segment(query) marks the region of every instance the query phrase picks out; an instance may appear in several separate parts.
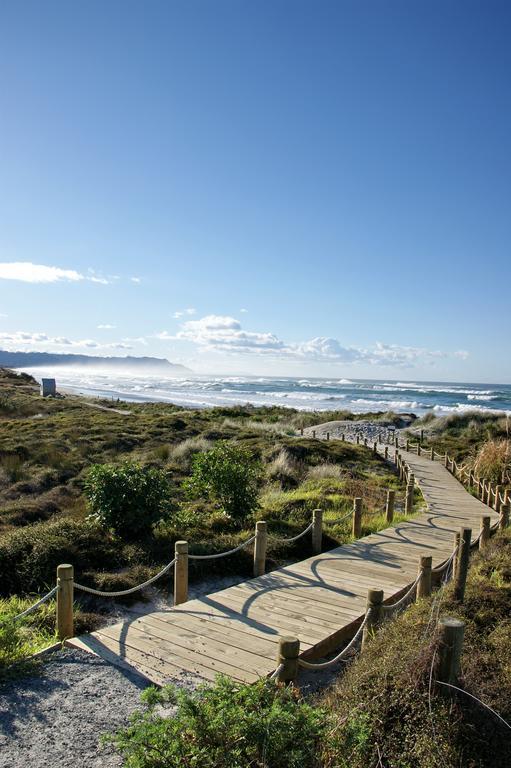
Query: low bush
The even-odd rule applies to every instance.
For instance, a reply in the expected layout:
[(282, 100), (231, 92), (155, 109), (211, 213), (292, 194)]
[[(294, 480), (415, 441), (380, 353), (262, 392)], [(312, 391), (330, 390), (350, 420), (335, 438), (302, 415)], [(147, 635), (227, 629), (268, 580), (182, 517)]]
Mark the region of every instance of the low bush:
[(89, 504), (92, 518), (104, 528), (112, 530), (118, 535), (126, 539), (132, 539), (151, 529), (152, 525), (162, 518), (169, 507), (170, 489), (166, 474), (162, 471), (154, 468), (145, 468), (135, 463), (127, 461), (120, 465), (93, 465), (87, 476), (84, 488)]
[[(214, 686), (202, 686), (194, 693), (167, 687), (160, 691), (153, 688), (147, 689), (143, 695), (145, 709), (132, 717), (130, 726), (114, 736), (113, 741), (124, 756), (126, 768), (250, 768), (318, 768), (320, 740), (328, 722), (325, 712), (320, 708), (314, 708), (300, 698), (296, 689), (285, 687), (268, 680), (262, 680), (252, 685), (242, 685), (220, 676)], [(176, 707), (171, 718), (157, 709), (159, 705)]]
[(511, 441), (504, 439), (493, 439), (485, 442), (480, 448), (471, 464), (476, 476), (483, 477), (497, 483), (506, 484), (511, 483)]
[(202, 495), (214, 502), (234, 521), (241, 525), (256, 510), (258, 503), (258, 483), (261, 473), (261, 469), (248, 450), (235, 444), (220, 441), (212, 450), (194, 456), (192, 474), (185, 484), (186, 492), (190, 498), (196, 498)]
[(172, 460), (186, 467), (190, 467), (193, 457), (197, 454), (210, 450), (214, 444), (211, 441), (199, 436), (188, 438), (177, 444), (172, 450), (170, 456)]

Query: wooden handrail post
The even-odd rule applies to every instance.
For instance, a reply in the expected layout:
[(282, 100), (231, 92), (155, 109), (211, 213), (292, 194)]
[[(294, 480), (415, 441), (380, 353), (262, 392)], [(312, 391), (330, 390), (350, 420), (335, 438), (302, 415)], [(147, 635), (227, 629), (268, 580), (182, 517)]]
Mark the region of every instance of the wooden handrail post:
[(380, 432), (378, 435), (378, 441), (380, 445), (382, 442), (382, 436)]
[(313, 516), (312, 520), (313, 524), (312, 531), (312, 548), (313, 554), (320, 554), (322, 549), (322, 543), (323, 513), (321, 509), (313, 509)]
[(313, 439), (317, 438), (316, 437), (316, 431), (314, 430), (313, 429), (312, 434)]
[(257, 521), (256, 524), (254, 548), (254, 576), (256, 577), (264, 575), (266, 563), (267, 539), (267, 523), (264, 521)]
[(409, 451), (409, 439), (407, 439), (406, 442), (405, 447), (406, 451)]
[(384, 456), (385, 460), (388, 460), (388, 447), (386, 444), (384, 447)]
[(454, 555), (452, 565), (452, 578), (455, 579), (457, 571), (460, 551), (460, 532), (456, 532), (454, 535), (454, 547), (453, 545)]
[(479, 550), (482, 550), (486, 547), (490, 540), (490, 535), (491, 533), (490, 528), (491, 520), (490, 516), (481, 516), (480, 527)]
[(474, 484), (474, 475), (473, 471), (470, 471), (469, 474), (469, 481), (468, 486), (469, 484), (469, 490), (471, 490), (473, 488)]
[(420, 557), (419, 566), (419, 571), (420, 577), (418, 582), (416, 595), (417, 599), (428, 597), (431, 595), (432, 581), (432, 556), (426, 556), (424, 555)]
[[(438, 657), (437, 680), (451, 685), (457, 682), (460, 672), (460, 665), (464, 634), (464, 622), (458, 619), (449, 617), (443, 617), (438, 621), (439, 636)], [(451, 696), (450, 689), (444, 686), (440, 686), (444, 695)]]
[(411, 481), (407, 483), (405, 499), (405, 515), (411, 515), (413, 511), (414, 484), (415, 483)]
[(447, 453), (446, 451), (444, 458), (444, 465), (446, 469), (449, 469), (449, 458)]
[(328, 431), (326, 434), (326, 440), (329, 441), (330, 439), (330, 434)]
[(362, 643), (362, 648), (366, 647), (369, 640), (374, 634), (376, 630), (381, 623), (383, 618), (383, 602), (384, 594), (383, 590), (373, 589), (368, 590), (366, 609), (369, 613), (363, 632)]
[(433, 447), (431, 447), (431, 461), (434, 461), (435, 452)]
[(468, 571), (470, 555), (470, 548), (472, 531), (468, 528), (462, 528), (460, 532), (460, 548), (458, 554), (454, 590), (454, 599), (461, 603), (464, 599), (467, 575)]
[(174, 568), (174, 606), (187, 602), (188, 598), (188, 542), (183, 540), (175, 541), (175, 558), (176, 560)]
[(341, 436), (341, 439), (344, 443), (345, 439), (345, 433), (343, 432)]
[(357, 446), (360, 442), (360, 437), (357, 433), (356, 438), (356, 440)]
[(303, 432), (303, 428), (304, 427), (300, 428), (300, 435), (303, 436), (304, 430)]
[(57, 567), (57, 585), (58, 585), (56, 605), (56, 613), (57, 635), (59, 640), (63, 640), (73, 637), (74, 633), (73, 608), (74, 594), (74, 569), (73, 565), (67, 564), (62, 564)]
[(359, 497), (354, 498), (353, 507), (352, 530), (352, 534), (354, 538), (358, 539), (361, 535), (362, 525), (362, 499), (363, 498)]
[(367, 438), (364, 438), (363, 445), (364, 443), (364, 447), (367, 447), (367, 442), (368, 444)]
[(377, 442), (374, 442), (373, 445), (373, 452), (376, 453), (377, 451)]
[(510, 507), (509, 503), (502, 505), (500, 510), (499, 523), (498, 529), (503, 530), (509, 526), (510, 514)]
[(291, 636), (284, 636), (279, 638), (278, 648), (276, 662), (277, 660), (277, 667), (281, 667), (278, 672), (276, 679), (281, 682), (292, 682), (296, 681), (298, 673), (298, 660), (300, 652), (300, 643), (299, 639)]
[(422, 428), (420, 431), (420, 443), (423, 443), (424, 439), (424, 431)]
[(386, 506), (385, 510), (386, 516), (386, 521), (390, 524), (393, 520), (394, 515), (395, 495), (395, 490), (391, 489), (387, 490)]
[(420, 458), (421, 454), (421, 449), (422, 447), (420, 442), (419, 441), (417, 448), (417, 454)]
[(502, 486), (498, 484), (497, 485), (495, 489), (495, 503), (494, 508), (497, 513), (501, 512), (500, 511), (501, 506), (500, 493), (501, 495)]

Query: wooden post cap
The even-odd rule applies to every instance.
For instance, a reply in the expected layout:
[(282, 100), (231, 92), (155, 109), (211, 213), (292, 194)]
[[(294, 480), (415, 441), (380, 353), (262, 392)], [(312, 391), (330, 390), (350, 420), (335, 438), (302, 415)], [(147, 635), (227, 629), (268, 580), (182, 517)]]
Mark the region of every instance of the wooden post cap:
[(69, 564), (60, 564), (57, 568), (57, 578), (61, 580), (66, 580), (73, 579), (74, 575), (74, 569), (73, 565)]
[(267, 522), (262, 520), (260, 520), (256, 522), (256, 532), (266, 532), (267, 528)]
[(178, 555), (184, 554), (188, 554), (188, 542), (186, 541), (180, 540), (175, 542), (175, 554)]
[(279, 639), (279, 654), (282, 658), (289, 659), (294, 659), (298, 658), (299, 654), (300, 644), (299, 640), (295, 637), (291, 636), (281, 636)]

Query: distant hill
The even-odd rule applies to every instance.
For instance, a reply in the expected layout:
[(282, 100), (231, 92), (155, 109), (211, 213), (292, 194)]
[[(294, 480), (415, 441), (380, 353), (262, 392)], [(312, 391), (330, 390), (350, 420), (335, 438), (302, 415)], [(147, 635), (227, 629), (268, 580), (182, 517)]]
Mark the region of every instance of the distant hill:
[(103, 370), (117, 372), (132, 370), (143, 371), (149, 373), (191, 373), (190, 369), (182, 365), (169, 362), (165, 359), (149, 357), (105, 357), (76, 354), (64, 354), (40, 352), (11, 352), (0, 350), (0, 366), (11, 368), (33, 368), (38, 367), (42, 368), (72, 366), (101, 368)]

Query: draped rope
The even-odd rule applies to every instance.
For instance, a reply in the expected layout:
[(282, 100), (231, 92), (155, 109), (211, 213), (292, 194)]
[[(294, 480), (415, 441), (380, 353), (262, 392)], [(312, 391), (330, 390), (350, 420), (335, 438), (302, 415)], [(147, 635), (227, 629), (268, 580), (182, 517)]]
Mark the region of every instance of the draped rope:
[(234, 548), (225, 552), (213, 554), (205, 555), (200, 555), (188, 554), (189, 559), (201, 560), (218, 559), (233, 554), (238, 551), (247, 547), (254, 542), (256, 537), (254, 536), (251, 538)]
[(57, 584), (55, 587), (37, 601), (32, 605), (20, 613), (12, 617), (5, 618), (5, 621), (16, 621), (30, 614), (53, 597), (57, 592), (59, 588)]
[(112, 598), (119, 597), (131, 594), (148, 586), (153, 583), (166, 573), (174, 566), (176, 560), (175, 558), (157, 574), (143, 583), (129, 589), (117, 591), (104, 591), (95, 589), (75, 582), (73, 587), (86, 593), (101, 597), (110, 597)]

